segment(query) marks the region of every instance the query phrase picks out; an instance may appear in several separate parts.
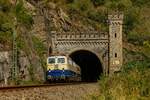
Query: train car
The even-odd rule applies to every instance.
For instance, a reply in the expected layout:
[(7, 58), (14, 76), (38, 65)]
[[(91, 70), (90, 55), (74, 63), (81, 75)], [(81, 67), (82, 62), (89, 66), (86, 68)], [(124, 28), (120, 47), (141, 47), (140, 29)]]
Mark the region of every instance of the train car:
[(57, 81), (61, 80), (66, 81), (81, 81), (81, 72), (80, 68), (75, 62), (71, 60), (72, 59), (66, 56), (51, 56), (47, 58), (47, 70), (46, 75), (47, 81)]

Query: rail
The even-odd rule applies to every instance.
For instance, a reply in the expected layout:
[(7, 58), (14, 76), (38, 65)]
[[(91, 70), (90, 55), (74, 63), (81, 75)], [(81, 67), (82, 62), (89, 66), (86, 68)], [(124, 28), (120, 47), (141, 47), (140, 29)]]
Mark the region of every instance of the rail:
[(97, 83), (95, 82), (72, 82), (70, 83), (55, 83), (47, 84), (33, 85), (27, 85), (13, 86), (8, 86), (0, 87), (0, 91), (3, 90), (7, 90), (18, 89), (22, 89), (35, 88), (49, 87), (52, 86), (50, 87), (57, 86), (61, 86), (74, 85), (86, 84)]

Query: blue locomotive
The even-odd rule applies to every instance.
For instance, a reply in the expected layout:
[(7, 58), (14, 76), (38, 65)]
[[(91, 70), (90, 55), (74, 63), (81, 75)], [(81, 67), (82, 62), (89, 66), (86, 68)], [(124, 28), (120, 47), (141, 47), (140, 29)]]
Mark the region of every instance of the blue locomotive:
[(80, 68), (75, 62), (71, 60), (72, 59), (66, 56), (51, 56), (47, 58), (47, 68), (46, 77), (47, 81), (52, 81), (56, 80), (55, 81), (59, 80), (70, 81), (81, 81), (81, 72)]

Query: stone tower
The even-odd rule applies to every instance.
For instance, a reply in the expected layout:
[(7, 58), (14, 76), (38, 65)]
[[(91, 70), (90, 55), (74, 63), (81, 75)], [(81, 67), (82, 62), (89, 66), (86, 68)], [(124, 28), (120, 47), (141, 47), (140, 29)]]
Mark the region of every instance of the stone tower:
[(123, 60), (122, 49), (122, 30), (123, 18), (123, 14), (119, 13), (113, 13), (115, 14), (108, 15), (109, 25), (109, 43), (110, 41), (109, 46), (109, 72), (112, 73), (116, 71), (119, 71), (122, 65)]

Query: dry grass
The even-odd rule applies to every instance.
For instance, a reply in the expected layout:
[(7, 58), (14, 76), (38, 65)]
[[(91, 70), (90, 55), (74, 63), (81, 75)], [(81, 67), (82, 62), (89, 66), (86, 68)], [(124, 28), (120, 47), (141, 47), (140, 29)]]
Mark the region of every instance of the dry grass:
[(109, 77), (104, 77), (103, 79), (99, 81), (100, 88), (100, 92), (99, 96), (92, 96), (95, 98), (92, 100), (150, 100), (150, 72), (150, 66), (148, 63), (147, 65), (143, 63), (141, 65), (138, 63), (134, 64), (132, 64), (129, 66), (126, 65), (127, 67), (123, 69), (124, 70), (120, 73), (115, 74), (108, 78)]

